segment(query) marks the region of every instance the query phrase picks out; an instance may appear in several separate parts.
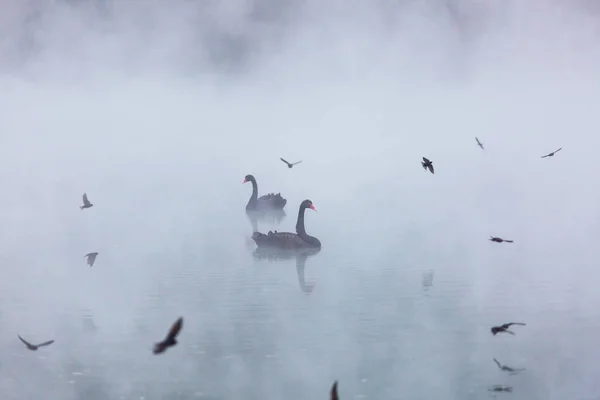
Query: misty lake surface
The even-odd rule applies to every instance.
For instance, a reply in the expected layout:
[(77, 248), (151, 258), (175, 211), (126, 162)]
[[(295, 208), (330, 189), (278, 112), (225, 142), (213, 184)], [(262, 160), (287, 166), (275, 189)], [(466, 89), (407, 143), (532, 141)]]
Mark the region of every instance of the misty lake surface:
[[(342, 398), (369, 399), (488, 398), (487, 388), (498, 383), (515, 387), (512, 398), (558, 398), (557, 392), (572, 393), (576, 384), (596, 385), (582, 365), (593, 363), (584, 332), (573, 326), (599, 327), (581, 296), (593, 296), (592, 284), (563, 270), (544, 270), (543, 265), (565, 254), (566, 249), (543, 249), (525, 238), (512, 244), (489, 243), (487, 227), (475, 228), (485, 216), (485, 193), (479, 209), (466, 190), (449, 194), (434, 207), (450, 178), (422, 172), (417, 156), (411, 174), (423, 182), (417, 191), (403, 188), (397, 172), (374, 161), (369, 171), (378, 176), (377, 183), (346, 180), (366, 175), (351, 164), (337, 179), (322, 178), (308, 160), (291, 170), (257, 150), (253, 157), (264, 158), (255, 169), (227, 168), (180, 179), (190, 165), (181, 161), (168, 165), (174, 180), (159, 176), (154, 183), (133, 166), (126, 177), (113, 177), (109, 163), (98, 169), (97, 180), (87, 192), (95, 207), (81, 212), (77, 207), (78, 191), (46, 188), (48, 192), (4, 215), (8, 226), (18, 227), (20, 219), (29, 225), (19, 237), (7, 241), (29, 240), (33, 248), (5, 246), (2, 257), (10, 277), (2, 281), (2, 398), (101, 399), (205, 399), (326, 398), (331, 383), (338, 378)], [(322, 251), (308, 258), (268, 259), (257, 257), (250, 237), (253, 226), (244, 209), (252, 187), (240, 183), (248, 172), (256, 173), (260, 195), (277, 188), (288, 200), (283, 221), (257, 220), (258, 230), (294, 231), (298, 205), (305, 197), (312, 200), (318, 211), (306, 210), (306, 231), (322, 240)], [(151, 344), (163, 338), (172, 322), (181, 314), (185, 319), (178, 345), (159, 357), (151, 354)], [(489, 326), (514, 320), (527, 322), (528, 326), (515, 328), (516, 336), (491, 336)], [(32, 353), (16, 342), (16, 332), (33, 342), (55, 337), (57, 343)], [(218, 157), (204, 153), (193, 171), (208, 171)], [(493, 365), (493, 357), (513, 367), (528, 369), (519, 375), (510, 375)], [(87, 267), (82, 255), (93, 250), (100, 253), (93, 268)], [(18, 215), (18, 208), (31, 207), (25, 215)], [(575, 381), (561, 378), (577, 371)], [(157, 174), (163, 166), (145, 166)], [(481, 169), (495, 168), (479, 160)], [(163, 150), (164, 158), (177, 159)]]
[[(497, 2), (482, 16), (458, 34), (447, 19), (448, 9), (417, 2), (401, 12), (391, 12), (393, 2), (372, 2), (356, 8), (307, 1), (304, 8), (293, 2), (286, 21), (273, 15), (289, 6), (248, 12), (237, 3), (211, 2), (214, 13), (190, 12), (191, 2), (155, 2), (142, 12), (124, 2), (104, 2), (102, 13), (72, 0), (37, 16), (40, 30), (17, 36), (17, 6), (0, 15), (9, 39), (0, 42), (0, 185), (0, 222), (0, 400), (276, 400), (326, 399), (336, 379), (341, 399), (436, 399), (599, 400), (598, 360), (600, 356), (600, 246), (600, 192), (596, 181), (600, 87), (596, 20), (567, 8), (555, 12), (516, 2)], [(294, 232), (298, 206), (309, 198), (318, 211), (306, 210), (306, 231), (323, 243), (317, 254), (276, 258), (261, 256), (250, 238), (254, 229)], [(251, 221), (244, 211), (252, 187), (241, 183), (248, 173), (257, 178), (259, 195), (279, 191), (287, 200), (285, 218)], [(151, 350), (180, 315), (185, 319), (176, 346), (157, 356)], [(522, 321), (512, 335), (491, 335), (490, 326)], [(33, 352), (24, 348), (17, 335), (37, 344), (53, 338), (56, 343)], [(423, 155), (434, 162), (434, 176), (419, 165)], [(494, 361), (526, 371), (512, 375), (498, 368)], [(512, 386), (512, 394), (487, 391), (493, 385)], [(87, 267), (84, 254), (99, 252), (94, 266)], [(84, 191), (95, 206), (79, 210)], [(515, 240), (511, 243), (490, 243), (491, 235)], [(279, 158), (304, 161), (290, 169)], [(557, 156), (541, 160), (540, 156), (563, 146)], [(244, 18), (261, 18), (264, 24), (243, 24)], [(475, 135), (485, 144), (485, 151), (476, 146)]]

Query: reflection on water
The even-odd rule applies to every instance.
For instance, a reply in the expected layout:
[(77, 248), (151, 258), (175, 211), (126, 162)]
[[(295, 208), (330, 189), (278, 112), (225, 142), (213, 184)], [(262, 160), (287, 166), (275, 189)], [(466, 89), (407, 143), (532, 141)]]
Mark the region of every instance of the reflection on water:
[(306, 283), (305, 276), (305, 266), (307, 259), (319, 253), (321, 249), (316, 249), (312, 248), (296, 250), (290, 250), (286, 251), (266, 248), (257, 248), (253, 253), (254, 260), (267, 260), (273, 262), (284, 260), (296, 259), (296, 270), (300, 289), (305, 293), (310, 293), (314, 290), (315, 283)]
[(434, 275), (434, 271), (433, 270), (429, 270), (422, 273), (422, 286), (424, 290), (424, 291), (428, 291), (433, 284)]
[(252, 228), (252, 233), (259, 231), (258, 222), (273, 225), (279, 225), (283, 221), (286, 216), (286, 212), (282, 209), (278, 210), (260, 211), (246, 210), (247, 217), (251, 224)]

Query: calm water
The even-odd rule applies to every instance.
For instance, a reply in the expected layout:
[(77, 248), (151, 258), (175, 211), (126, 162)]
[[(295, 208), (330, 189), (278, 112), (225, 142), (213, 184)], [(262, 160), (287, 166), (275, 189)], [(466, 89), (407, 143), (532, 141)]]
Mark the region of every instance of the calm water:
[[(251, 225), (243, 210), (251, 188), (233, 181), (221, 185), (219, 201), (210, 206), (210, 196), (200, 198), (198, 208), (177, 191), (155, 195), (156, 204), (128, 202), (124, 207), (109, 193), (90, 198), (97, 206), (81, 213), (72, 198), (55, 211), (59, 216), (45, 218), (67, 219), (59, 228), (44, 220), (41, 229), (31, 224), (31, 251), (3, 249), (7, 278), (2, 281), (2, 373), (0, 381), (3, 398), (120, 399), (207, 399), (326, 398), (331, 383), (338, 378), (341, 398), (462, 399), (488, 398), (487, 387), (497, 383), (514, 386), (514, 394), (499, 394), (518, 399), (553, 399), (569, 393), (592, 392), (597, 386), (591, 366), (598, 350), (590, 347), (598, 325), (594, 308), (585, 301), (594, 296), (592, 281), (599, 274), (585, 264), (549, 269), (543, 267), (578, 246), (551, 249), (525, 248), (525, 238), (511, 246), (487, 243), (487, 236), (470, 233), (461, 211), (453, 215), (398, 212), (399, 194), (378, 201), (367, 195), (340, 203), (333, 194), (310, 196), (319, 211), (306, 213), (307, 230), (322, 240), (323, 251), (306, 259), (270, 260), (253, 257), (254, 246), (249, 240)], [(151, 344), (161, 338), (178, 315), (186, 318), (179, 345), (160, 357), (151, 354)], [(293, 230), (300, 196), (288, 197), (287, 215), (279, 225), (259, 220), (259, 230)], [(488, 326), (511, 320), (528, 322), (528, 327), (516, 327), (517, 336), (491, 336)], [(35, 342), (54, 337), (57, 343), (32, 354), (16, 341), (16, 332)], [(277, 191), (293, 193), (293, 176), (306, 174), (310, 169), (294, 168), (280, 183)], [(528, 370), (513, 377), (495, 367), (493, 357), (511, 366)], [(82, 257), (89, 249), (101, 252), (96, 264), (90, 270)], [(421, 177), (418, 163), (413, 173)]]

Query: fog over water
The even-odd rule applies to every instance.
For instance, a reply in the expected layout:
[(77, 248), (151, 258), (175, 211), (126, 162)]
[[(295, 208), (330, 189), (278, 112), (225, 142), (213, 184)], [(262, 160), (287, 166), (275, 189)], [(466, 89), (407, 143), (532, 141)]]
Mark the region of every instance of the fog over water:
[[(0, 396), (2, 400), (203, 399), (326, 399), (333, 380), (339, 380), (340, 399), (486, 399), (493, 384), (513, 386), (513, 393), (496, 393), (497, 398), (593, 400), (600, 397), (597, 360), (600, 356), (599, 268), (600, 198), (596, 173), (600, 131), (600, 8), (594, 2), (535, 0), (322, 1), (312, 0), (149, 1), (4, 0), (0, 14), (0, 222)], [(259, 231), (294, 231), (299, 203), (310, 198), (318, 211), (306, 211), (306, 228), (323, 246), (319, 254), (281, 259), (258, 258), (251, 238), (253, 223), (244, 212), (252, 187), (241, 183), (248, 173), (257, 177), (259, 195), (278, 191), (288, 200), (283, 221), (256, 221)], [(185, 318), (178, 345), (156, 357), (151, 350), (179, 315)], [(515, 335), (491, 335), (489, 327), (512, 321), (528, 323), (514, 328)], [(36, 344), (54, 338), (56, 343), (31, 353), (18, 341), (17, 334)], [(513, 376), (495, 366), (493, 359), (526, 371)], [(425, 172), (420, 164), (423, 155), (434, 162), (435, 175)], [(86, 192), (94, 207), (80, 211), (82, 192)], [(99, 252), (93, 268), (86, 266), (85, 253)], [(513, 244), (489, 242), (491, 235), (515, 240)], [(303, 162), (289, 170), (278, 158)], [(555, 157), (539, 158), (563, 146)]]

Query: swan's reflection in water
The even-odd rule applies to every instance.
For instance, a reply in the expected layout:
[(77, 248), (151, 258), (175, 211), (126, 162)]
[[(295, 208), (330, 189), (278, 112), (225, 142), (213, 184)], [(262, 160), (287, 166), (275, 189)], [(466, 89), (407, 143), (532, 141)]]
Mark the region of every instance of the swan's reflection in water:
[(310, 248), (306, 249), (290, 250), (263, 248), (257, 248), (253, 253), (254, 260), (265, 260), (271, 262), (275, 262), (281, 260), (287, 260), (296, 259), (296, 267), (299, 286), (302, 292), (309, 294), (314, 290), (315, 283), (307, 283), (305, 279), (305, 266), (307, 259), (319, 253), (321, 249)]
[(98, 328), (94, 321), (92, 316), (90, 312), (86, 312), (83, 317), (82, 323), (83, 329), (86, 333), (93, 333), (97, 332)]
[(279, 209), (281, 210), (261, 211), (257, 211), (247, 210), (246, 213), (247, 217), (251, 224), (252, 228), (252, 233), (258, 231), (258, 222), (265, 223), (269, 223), (273, 225), (279, 225), (283, 220), (286, 216), (285, 210)]
[(433, 287), (434, 272), (433, 268), (429, 270), (423, 272), (422, 277), (422, 286), (425, 292), (427, 292), (432, 285)]
[(252, 227), (252, 231), (246, 240), (247, 247), (251, 247), (255, 246), (254, 241), (249, 237), (255, 232), (259, 232), (258, 223), (270, 224), (271, 226), (275, 225), (276, 226), (280, 224), (285, 218), (286, 214), (284, 210), (280, 209), (280, 210), (261, 211), (251, 210), (246, 210), (246, 215)]

